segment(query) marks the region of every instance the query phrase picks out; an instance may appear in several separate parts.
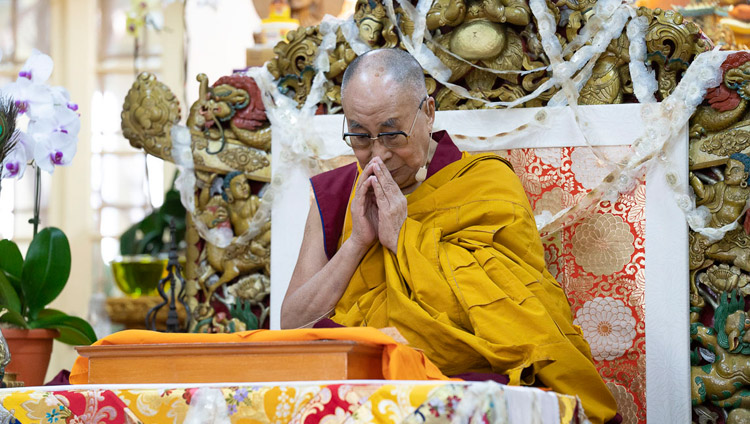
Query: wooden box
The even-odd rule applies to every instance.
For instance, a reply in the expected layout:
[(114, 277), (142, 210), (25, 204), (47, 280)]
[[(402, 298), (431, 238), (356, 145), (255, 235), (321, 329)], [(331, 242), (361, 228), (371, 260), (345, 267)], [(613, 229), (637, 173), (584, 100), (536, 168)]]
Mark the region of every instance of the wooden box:
[(365, 379), (383, 379), (382, 368), (382, 346), (351, 341), (326, 340), (322, 341), (235, 343), (210, 343), (85, 346), (77, 347), (78, 353), (89, 359), (89, 384), (154, 383), (210, 383)]

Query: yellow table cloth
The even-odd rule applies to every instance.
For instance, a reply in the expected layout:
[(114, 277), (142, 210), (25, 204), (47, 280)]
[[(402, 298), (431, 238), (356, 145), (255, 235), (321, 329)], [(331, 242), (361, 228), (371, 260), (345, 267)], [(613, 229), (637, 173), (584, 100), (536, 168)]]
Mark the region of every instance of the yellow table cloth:
[(14, 423), (149, 423), (199, 423), (204, 424), (212, 422), (252, 423), (449, 423), (456, 417), (462, 422), (493, 422), (497, 418), (502, 422), (576, 423), (585, 421), (576, 398), (533, 388), (502, 386), (495, 383), (391, 381), (346, 381), (342, 382), (325, 382), (272, 383), (225, 386), (215, 385), (152, 386), (137, 387), (130, 385), (66, 386), (11, 389), (0, 392), (0, 421)]

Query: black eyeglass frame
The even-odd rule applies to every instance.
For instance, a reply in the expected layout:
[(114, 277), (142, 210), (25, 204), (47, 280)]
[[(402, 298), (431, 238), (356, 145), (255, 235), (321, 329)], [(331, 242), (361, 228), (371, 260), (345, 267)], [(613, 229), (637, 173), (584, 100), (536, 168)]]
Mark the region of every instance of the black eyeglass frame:
[[(406, 142), (404, 145), (408, 144), (408, 141), (412, 133), (421, 109), (424, 103), (430, 96), (425, 96), (418, 105), (417, 112), (414, 119), (408, 134), (402, 131), (398, 131), (382, 132), (373, 137), (368, 133), (352, 133), (344, 132), (344, 128), (346, 127), (346, 116), (342, 121), (342, 138), (348, 146), (354, 148), (348, 138), (349, 137), (355, 137), (366, 138), (370, 140), (369, 149), (375, 141), (380, 139), (382, 144), (388, 149), (402, 147), (404, 146), (389, 146), (387, 142), (381, 137), (400, 135), (404, 135), (406, 138)], [(356, 148), (362, 150), (367, 149), (364, 147), (360, 148)]]

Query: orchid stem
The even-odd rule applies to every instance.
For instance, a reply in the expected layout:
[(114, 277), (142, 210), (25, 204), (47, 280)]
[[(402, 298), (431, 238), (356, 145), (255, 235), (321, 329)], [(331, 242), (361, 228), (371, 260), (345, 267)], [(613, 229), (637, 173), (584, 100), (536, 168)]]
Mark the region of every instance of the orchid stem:
[(28, 221), (29, 223), (33, 224), (33, 238), (37, 235), (38, 230), (38, 226), (40, 222), (39, 216), (40, 214), (41, 183), (41, 171), (39, 167), (40, 166), (34, 165), (35, 171), (35, 188), (34, 193), (35, 193), (33, 218)]

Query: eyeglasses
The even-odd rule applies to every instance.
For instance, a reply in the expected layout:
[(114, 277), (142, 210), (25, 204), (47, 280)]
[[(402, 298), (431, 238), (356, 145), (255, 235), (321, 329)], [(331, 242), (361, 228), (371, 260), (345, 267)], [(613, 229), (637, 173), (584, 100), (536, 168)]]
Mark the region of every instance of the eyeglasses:
[(363, 150), (370, 149), (374, 141), (379, 140), (385, 148), (392, 149), (401, 148), (408, 144), (408, 140), (414, 128), (418, 116), (422, 106), (428, 97), (424, 97), (418, 105), (417, 112), (408, 134), (402, 131), (382, 132), (373, 137), (366, 133), (353, 133), (343, 132), (346, 127), (346, 117), (342, 123), (342, 127), (343, 139), (347, 145), (356, 150)]

